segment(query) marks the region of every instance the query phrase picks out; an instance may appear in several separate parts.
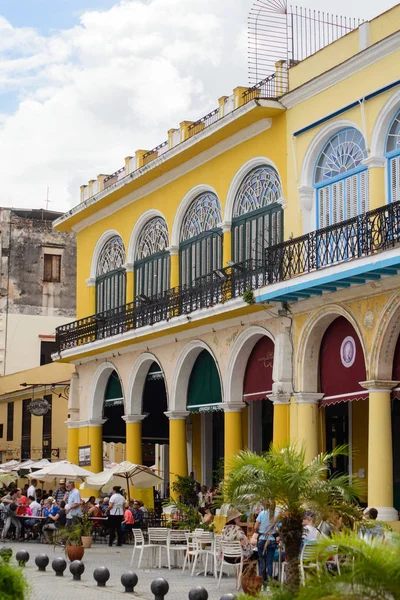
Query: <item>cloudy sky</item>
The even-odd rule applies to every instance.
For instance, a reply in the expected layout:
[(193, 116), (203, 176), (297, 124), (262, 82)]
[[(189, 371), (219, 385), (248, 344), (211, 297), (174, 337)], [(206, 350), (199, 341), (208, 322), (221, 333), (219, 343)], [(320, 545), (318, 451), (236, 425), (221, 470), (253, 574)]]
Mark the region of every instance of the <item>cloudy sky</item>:
[[(141, 148), (149, 149), (166, 139), (167, 130), (178, 125), (180, 121), (198, 118), (216, 106), (218, 97), (230, 94), (235, 85), (247, 85), (247, 14), (254, 0), (17, 0), (0, 0), (0, 166), (1, 179), (0, 206), (44, 207), (48, 186), (50, 190), (51, 210), (65, 210), (79, 202), (79, 186), (100, 173), (111, 173), (123, 165), (123, 158)], [(368, 19), (396, 4), (394, 0), (352, 0), (336, 0), (335, 9), (338, 13)], [(327, 0), (305, 0), (300, 5), (329, 11), (333, 5)]]

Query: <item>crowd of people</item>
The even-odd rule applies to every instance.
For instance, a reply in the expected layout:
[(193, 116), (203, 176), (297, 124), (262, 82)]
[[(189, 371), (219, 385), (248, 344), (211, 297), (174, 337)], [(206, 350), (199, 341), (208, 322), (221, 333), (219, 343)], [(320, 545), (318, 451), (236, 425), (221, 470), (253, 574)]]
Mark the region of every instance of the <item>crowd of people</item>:
[(30, 485), (26, 485), (23, 489), (11, 486), (0, 500), (0, 519), (3, 524), (1, 539), (3, 543), (12, 533), (16, 540), (23, 541), (29, 539), (41, 538), (45, 542), (50, 543), (55, 532), (64, 527), (69, 527), (80, 522), (85, 513), (92, 521), (94, 527), (100, 527), (108, 533), (109, 546), (113, 545), (115, 538), (117, 538), (117, 545), (121, 546), (127, 534), (135, 527), (141, 527), (147, 511), (142, 502), (138, 500), (127, 500), (125, 491), (118, 486), (114, 486), (112, 495), (97, 499), (92, 495), (88, 501), (83, 500), (74, 482), (61, 479), (56, 490), (47, 492), (37, 487), (37, 481), (32, 479)]

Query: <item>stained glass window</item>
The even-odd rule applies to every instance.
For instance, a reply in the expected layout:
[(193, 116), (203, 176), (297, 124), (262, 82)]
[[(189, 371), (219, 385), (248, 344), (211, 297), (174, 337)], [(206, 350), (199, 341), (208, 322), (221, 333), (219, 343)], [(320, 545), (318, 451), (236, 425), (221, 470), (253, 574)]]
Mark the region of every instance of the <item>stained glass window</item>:
[(395, 151), (400, 151), (400, 110), (394, 119), (389, 131), (386, 144), (386, 151), (387, 153)]
[(105, 243), (100, 253), (97, 265), (96, 276), (100, 276), (124, 267), (125, 261), (125, 251), (122, 239), (118, 236), (114, 236)]
[(216, 195), (212, 193), (207, 192), (200, 195), (192, 202), (185, 215), (181, 228), (180, 241), (188, 240), (197, 236), (204, 232), (217, 228), (218, 224), (222, 221), (222, 215), (220, 203)]
[(236, 196), (233, 212), (233, 217), (238, 217), (259, 209), (264, 208), (278, 201), (282, 196), (282, 191), (279, 177), (274, 168), (267, 166), (262, 166), (254, 169), (245, 177)]
[(367, 156), (367, 152), (363, 135), (359, 131), (354, 128), (347, 128), (340, 131), (333, 136), (331, 138), (325, 146), (321, 153), (316, 166), (315, 177), (315, 184), (320, 183), (344, 174), (357, 168)]
[(141, 260), (163, 251), (169, 246), (168, 228), (164, 219), (160, 217), (156, 217), (152, 219), (144, 226), (140, 235), (136, 251), (135, 260)]

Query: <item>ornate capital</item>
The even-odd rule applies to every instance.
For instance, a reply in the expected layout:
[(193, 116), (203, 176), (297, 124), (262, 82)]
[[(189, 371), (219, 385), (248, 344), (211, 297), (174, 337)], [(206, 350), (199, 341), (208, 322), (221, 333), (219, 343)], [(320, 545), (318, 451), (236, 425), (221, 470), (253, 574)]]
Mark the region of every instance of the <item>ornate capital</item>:
[(177, 246), (171, 245), (172, 246), (168, 246), (166, 249), (170, 254), (171, 255), (177, 255), (179, 252), (179, 247)]
[(190, 413), (189, 411), (169, 411), (164, 413), (170, 421), (171, 420), (185, 420), (186, 418)]
[(232, 222), (230, 221), (223, 221), (219, 223), (216, 226), (222, 229), (223, 233), (230, 232), (231, 230)]
[(386, 160), (384, 157), (376, 156), (371, 156), (361, 161), (362, 164), (369, 167), (370, 168), (382, 168), (385, 166)]
[(86, 422), (88, 427), (99, 427), (103, 425), (107, 420), (108, 419), (97, 418), (95, 419), (90, 419)]
[(87, 288), (88, 287), (94, 287), (96, 282), (95, 278), (89, 278), (85, 280)]
[(294, 393), (295, 399), (297, 404), (318, 404), (319, 401), (323, 398), (324, 394), (320, 393), (302, 392), (296, 392), (298, 393)]
[(241, 403), (222, 403), (219, 405), (224, 411), (225, 412), (240, 412), (245, 408), (245, 404), (243, 402)]
[(300, 201), (300, 207), (301, 211), (311, 211), (313, 207), (314, 199), (314, 188), (307, 186), (300, 186), (298, 190)]
[(290, 403), (290, 399), (291, 395), (289, 392), (285, 392), (282, 390), (277, 391), (279, 392), (273, 393), (267, 396), (268, 399), (273, 402), (274, 405), (285, 405)]
[(126, 272), (133, 272), (134, 270), (134, 264), (132, 263), (128, 263), (128, 262), (124, 264), (124, 268)]
[(129, 423), (137, 423), (142, 421), (149, 415), (145, 414), (137, 414), (133, 415), (126, 415), (121, 418), (128, 424)]
[(369, 380), (371, 381), (358, 382), (362, 387), (370, 392), (389, 392), (398, 385), (399, 381), (383, 380)]

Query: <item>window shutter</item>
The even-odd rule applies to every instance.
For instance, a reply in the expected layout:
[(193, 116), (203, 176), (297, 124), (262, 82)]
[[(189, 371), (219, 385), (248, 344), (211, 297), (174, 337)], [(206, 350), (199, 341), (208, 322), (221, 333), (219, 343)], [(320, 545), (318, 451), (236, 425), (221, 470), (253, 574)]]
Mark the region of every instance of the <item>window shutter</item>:
[(332, 187), (332, 223), (338, 223), (344, 219), (344, 181), (340, 181), (333, 184)]
[(51, 281), (52, 277), (52, 256), (48, 254), (44, 254), (44, 275), (43, 277), (44, 281)]
[(400, 156), (397, 156), (390, 159), (390, 175), (391, 197), (391, 201), (395, 202), (400, 200)]
[(364, 213), (369, 210), (369, 174), (368, 170), (360, 173), (360, 213)]
[(329, 216), (329, 194), (330, 190), (329, 186), (318, 189), (319, 214), (319, 228), (323, 228), (329, 225), (330, 221)]

